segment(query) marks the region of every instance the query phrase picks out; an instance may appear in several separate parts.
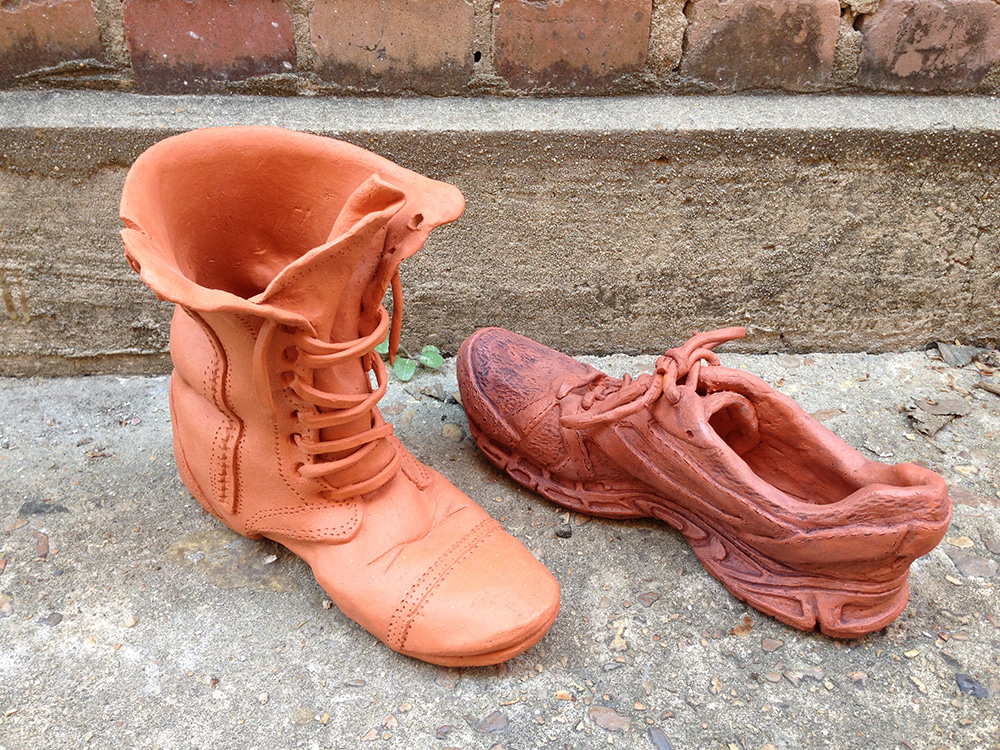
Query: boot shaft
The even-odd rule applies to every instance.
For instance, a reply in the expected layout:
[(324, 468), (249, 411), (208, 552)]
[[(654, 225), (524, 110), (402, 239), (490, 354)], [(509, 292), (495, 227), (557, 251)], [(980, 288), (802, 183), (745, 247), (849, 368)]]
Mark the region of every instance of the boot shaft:
[[(303, 503), (326, 502), (318, 528), (337, 538), (353, 533), (359, 515), (349, 499), (385, 484), (399, 467), (398, 449), (375, 404), (384, 390), (385, 368), (373, 351), (390, 326), (381, 300), (401, 261), (420, 247), (431, 229), (460, 215), (464, 202), (456, 188), (420, 176), (361, 149), (329, 139), (272, 128), (222, 128), (188, 133), (163, 141), (144, 153), (129, 172), (122, 198), (123, 237), (129, 261), (158, 296), (177, 303), (171, 331), (171, 352), (175, 367), (170, 387), (177, 461), (191, 490), (228, 524), (250, 537), (273, 530), (262, 518), (295, 517), (284, 512)], [(254, 484), (253, 501), (245, 502), (247, 483)], [(397, 323), (401, 298), (393, 308)], [(373, 389), (370, 372), (381, 384)]]

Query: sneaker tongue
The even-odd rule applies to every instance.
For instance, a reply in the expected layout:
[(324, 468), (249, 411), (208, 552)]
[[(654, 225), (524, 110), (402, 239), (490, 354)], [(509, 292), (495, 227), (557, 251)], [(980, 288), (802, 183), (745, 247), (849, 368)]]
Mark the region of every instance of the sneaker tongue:
[(280, 271), (263, 292), (250, 300), (258, 304), (273, 306), (301, 315), (313, 325), (315, 337), (327, 341), (347, 341), (358, 338), (362, 299), (375, 277), (384, 253), (387, 223), (401, 210), (405, 202), (405, 193), (373, 174), (354, 191), (339, 214), (325, 243), (309, 251)]

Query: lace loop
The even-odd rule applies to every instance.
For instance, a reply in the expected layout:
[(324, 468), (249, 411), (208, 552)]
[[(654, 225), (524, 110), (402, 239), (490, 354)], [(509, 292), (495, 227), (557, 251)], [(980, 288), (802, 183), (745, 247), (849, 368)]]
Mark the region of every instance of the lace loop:
[(394, 427), (388, 423), (382, 422), (382, 424), (372, 427), (370, 432), (366, 432), (339, 439), (324, 441), (312, 441), (300, 435), (293, 435), (294, 440), (302, 452), (311, 455), (319, 455), (344, 451), (359, 448), (378, 439), (390, 436)]
[[(345, 342), (324, 341), (297, 329), (288, 330), (287, 334), (298, 356), (287, 357), (288, 348), (281, 351), (287, 367), (288, 380), (281, 383), (300, 400), (314, 409), (296, 409), (292, 416), (305, 428), (314, 431), (344, 425), (370, 414), (369, 427), (351, 435), (329, 440), (314, 440), (293, 432), (291, 438), (305, 460), (296, 466), (298, 475), (311, 479), (327, 478), (361, 463), (377, 449), (379, 443), (391, 436), (394, 426), (385, 422), (376, 407), (387, 389), (387, 369), (381, 358), (373, 355), (376, 346), (383, 340), (390, 327), (390, 315), (380, 306), (378, 323), (370, 334)], [(376, 386), (373, 392), (357, 394), (331, 392), (314, 386), (309, 375), (312, 371), (337, 366), (359, 358), (365, 372), (375, 372)], [(394, 476), (402, 463), (398, 451), (392, 450), (390, 460), (373, 475), (361, 481), (324, 490), (323, 495), (330, 500), (347, 499), (378, 489)], [(273, 405), (267, 359), (267, 354), (280, 326), (266, 320), (259, 334), (255, 348), (254, 375), (258, 393)], [(316, 458), (345, 453), (322, 461)]]
[[(720, 358), (711, 350), (722, 343), (745, 335), (745, 328), (734, 327), (696, 334), (680, 347), (669, 350), (657, 360), (654, 375), (643, 375), (633, 381), (627, 374), (621, 381), (599, 384), (582, 397), (580, 404), (581, 410), (576, 413), (560, 416), (560, 423), (568, 429), (587, 429), (614, 422), (635, 414), (650, 405), (662, 395), (674, 406), (681, 400), (680, 381), (685, 379), (685, 387), (696, 390), (703, 359), (709, 366), (717, 366)], [(562, 400), (572, 391), (591, 384), (603, 375), (596, 371), (582, 381), (572, 384), (563, 382), (557, 392), (557, 399)], [(591, 411), (597, 402), (602, 402), (602, 408)]]

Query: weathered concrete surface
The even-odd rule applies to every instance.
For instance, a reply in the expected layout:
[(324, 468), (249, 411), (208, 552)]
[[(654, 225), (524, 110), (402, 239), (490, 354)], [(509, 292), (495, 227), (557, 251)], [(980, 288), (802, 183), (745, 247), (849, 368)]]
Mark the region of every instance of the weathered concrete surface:
[[(987, 749), (1000, 747), (1000, 606), (995, 575), (1000, 556), (1000, 398), (976, 387), (976, 366), (953, 370), (921, 353), (881, 355), (738, 356), (723, 352), (724, 361), (764, 376), (870, 457), (893, 461), (919, 460), (945, 474), (956, 502), (952, 526), (941, 546), (912, 566), (910, 606), (884, 631), (848, 643), (796, 631), (737, 602), (701, 568), (681, 536), (659, 523), (605, 521), (568, 515), (497, 474), (474, 449), (459, 405), (438, 400), (456, 389), (451, 361), (442, 375), (419, 374), (406, 389), (393, 379), (382, 407), (402, 440), (419, 458), (445, 473), (544, 561), (563, 585), (562, 610), (552, 630), (538, 645), (503, 668), (441, 670), (392, 653), (331, 607), (303, 564), (273, 544), (243, 540), (200, 511), (177, 477), (171, 450), (165, 378), (0, 379), (0, 658), (0, 748), (203, 748), (215, 750), (271, 750), (275, 748), (601, 748), (704, 748), (708, 750), (920, 748)], [(963, 400), (970, 410), (936, 435), (933, 444), (912, 431), (897, 406), (918, 398)], [(653, 358), (592, 360), (617, 374), (650, 366)], [(556, 538), (556, 527), (569, 522), (571, 538)], [(50, 551), (37, 560), (42, 533)]]
[(1000, 101), (990, 99), (765, 97), (524, 100), (455, 99), (357, 100), (135, 96), (122, 93), (0, 93), (0, 373), (164, 372), (168, 313), (123, 262), (117, 235), (117, 200), (126, 169), (139, 153), (157, 140), (189, 128), (240, 123), (281, 125), (341, 137), (461, 188), (469, 201), (466, 214), (455, 224), (435, 232), (425, 250), (404, 265), (406, 342), (436, 344), (449, 353), (479, 325), (501, 325), (576, 353), (654, 352), (694, 330), (743, 323), (752, 329), (743, 350), (907, 350), (937, 339), (988, 341), (1000, 336), (1000, 179)]

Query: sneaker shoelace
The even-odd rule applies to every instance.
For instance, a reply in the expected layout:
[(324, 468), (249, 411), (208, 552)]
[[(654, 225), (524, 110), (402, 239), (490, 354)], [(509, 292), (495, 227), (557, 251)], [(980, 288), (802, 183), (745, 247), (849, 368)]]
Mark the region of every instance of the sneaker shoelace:
[(587, 429), (615, 422), (637, 413), (651, 404), (662, 395), (672, 404), (677, 404), (681, 396), (679, 388), (683, 379), (685, 386), (697, 390), (702, 360), (710, 366), (719, 365), (719, 358), (712, 350), (721, 343), (745, 336), (746, 330), (738, 326), (696, 334), (680, 347), (671, 349), (657, 359), (654, 373), (643, 375), (633, 380), (628, 373), (620, 380), (608, 378), (603, 372), (595, 371), (582, 380), (562, 383), (557, 392), (557, 399), (561, 400), (574, 390), (592, 385), (597, 381), (604, 379), (587, 392), (580, 401), (580, 411), (560, 416), (561, 426), (571, 429)]

